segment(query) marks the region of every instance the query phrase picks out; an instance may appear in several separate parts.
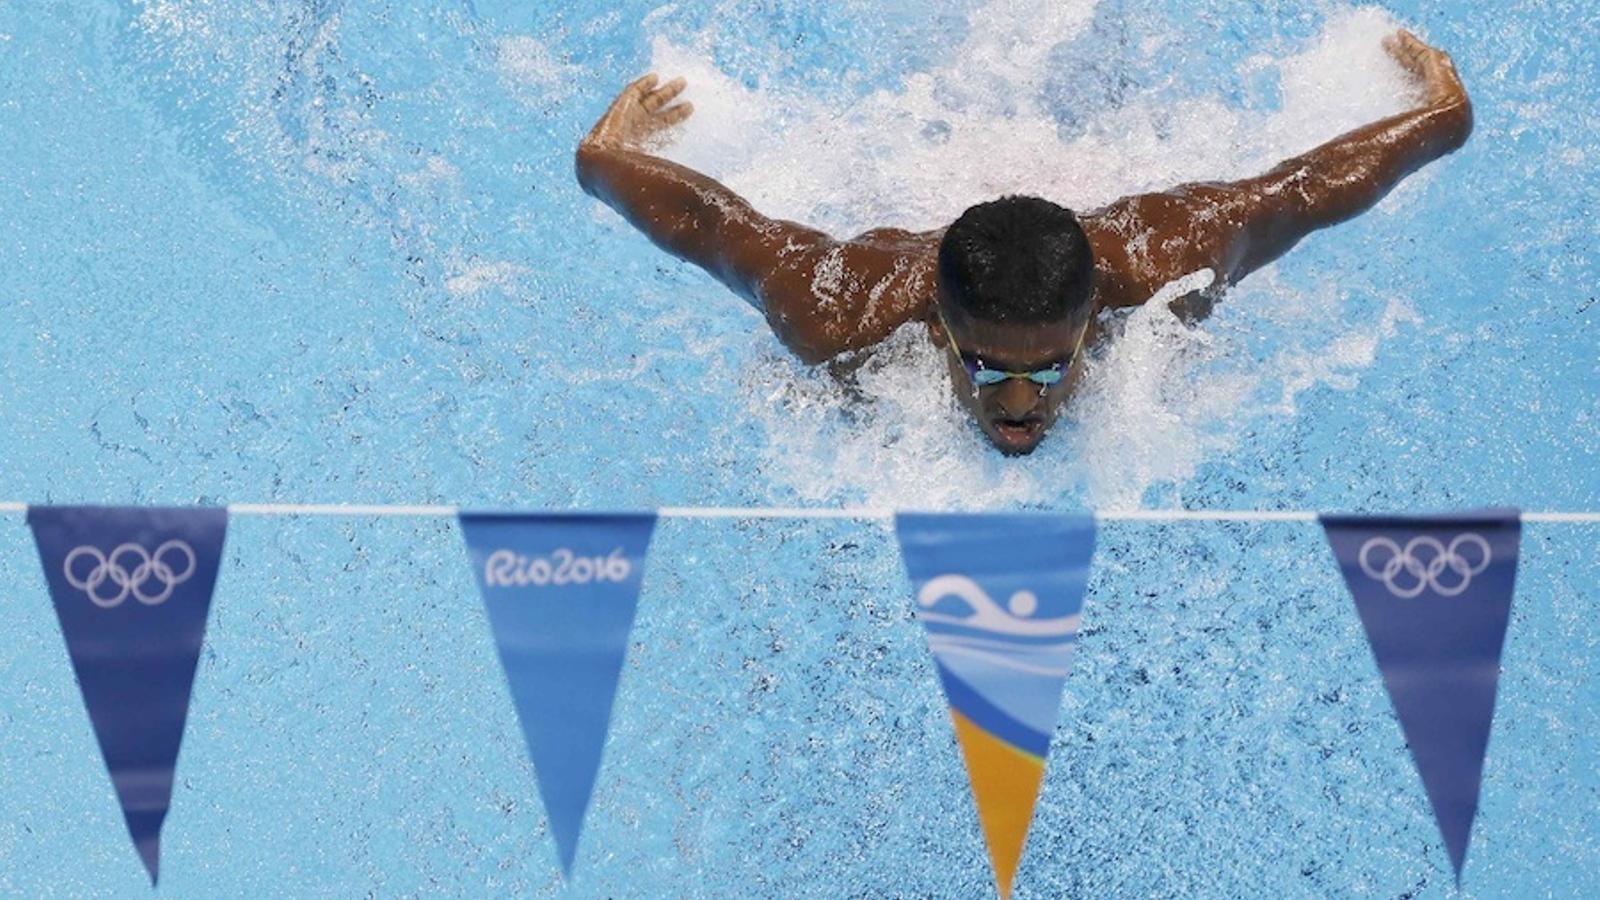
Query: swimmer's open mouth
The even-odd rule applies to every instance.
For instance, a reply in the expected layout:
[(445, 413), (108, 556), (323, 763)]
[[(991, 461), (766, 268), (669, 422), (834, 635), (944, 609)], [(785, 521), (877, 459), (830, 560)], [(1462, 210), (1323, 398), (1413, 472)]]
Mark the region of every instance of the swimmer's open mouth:
[(994, 420), (995, 429), (1006, 443), (1018, 446), (1024, 446), (1032, 443), (1041, 435), (1043, 428), (1043, 423), (1041, 419), (1029, 417), (1020, 419), (998, 419)]

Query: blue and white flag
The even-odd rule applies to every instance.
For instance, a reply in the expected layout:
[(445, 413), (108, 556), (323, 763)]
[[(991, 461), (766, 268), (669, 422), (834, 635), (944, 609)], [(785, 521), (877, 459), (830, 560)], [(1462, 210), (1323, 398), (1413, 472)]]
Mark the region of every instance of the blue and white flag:
[(133, 841), (153, 884), (158, 880), (160, 830), (170, 805), (174, 774), (227, 527), (227, 515), (224, 509), (165, 509), (77, 507), (32, 507), (27, 514), (74, 670)]
[(1515, 510), (1433, 517), (1374, 517), (1323, 515), (1322, 524), (1350, 590), (1425, 789), (1459, 881), (1476, 812), (1519, 553), (1520, 519)]
[(582, 824), (600, 765), (615, 696), (639, 596), (647, 550), (656, 519), (655, 513), (603, 515), (462, 513), (460, 521), (534, 768), (564, 873), (570, 877)]
[(950, 708), (1001, 897), (1008, 897), (1024, 849), (1059, 712), (1063, 684), (1073, 654), (1095, 541), (1095, 521), (1091, 516), (1036, 515), (899, 514), (896, 529), (907, 569), (916, 591), (916, 605)]

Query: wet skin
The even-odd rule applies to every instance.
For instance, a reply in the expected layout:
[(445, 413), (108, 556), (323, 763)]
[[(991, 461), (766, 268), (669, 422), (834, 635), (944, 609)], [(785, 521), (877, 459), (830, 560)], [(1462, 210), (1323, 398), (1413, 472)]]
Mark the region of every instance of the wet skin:
[[(1027, 327), (969, 320), (941, 298), (935, 259), (943, 230), (916, 233), (885, 227), (842, 241), (800, 224), (766, 217), (716, 180), (646, 151), (694, 111), (690, 103), (674, 103), (686, 84), (679, 78), (664, 84), (650, 74), (625, 88), (577, 149), (577, 178), (586, 191), (614, 208), (658, 246), (703, 269), (763, 311), (777, 337), (805, 362), (818, 363), (877, 344), (907, 321), (924, 321), (934, 344), (944, 349), (955, 394), (989, 440), (1007, 454), (1031, 453), (1058, 415), (1083, 374), (1081, 350), (1062, 382), (1045, 390), (1022, 379), (979, 388), (973, 384), (940, 324), (940, 309), (961, 351), (982, 357), (989, 366), (1021, 372), (1045, 367), (1070, 355), (1081, 337), (1094, 342), (1094, 317)], [(1403, 30), (1384, 42), (1389, 53), (1420, 82), (1425, 99), (1416, 108), (1358, 128), (1249, 180), (1185, 184), (1166, 191), (1130, 196), (1079, 216), (1095, 257), (1094, 310), (1139, 306), (1176, 278), (1205, 268), (1216, 276), (1211, 289), (1173, 302), (1181, 311), (1202, 316), (1219, 291), (1281, 255), (1312, 231), (1346, 221), (1371, 207), (1404, 177), (1464, 144), (1473, 127), (1472, 105), (1449, 57)]]
[[(1073, 392), (1083, 370), (1083, 348), (1088, 345), (1093, 323), (1084, 317), (1055, 323), (1022, 325), (979, 321), (961, 317), (957, 311), (948, 307), (944, 315), (929, 324), (929, 335), (935, 345), (946, 349), (945, 358), (956, 397), (992, 444), (1008, 454), (1026, 454), (1037, 446)], [(988, 367), (1014, 372), (1029, 372), (1048, 368), (1079, 348), (1058, 384), (1045, 387), (1023, 379), (1010, 379), (992, 386), (976, 386), (943, 330), (946, 322), (953, 329), (960, 352), (981, 358)]]

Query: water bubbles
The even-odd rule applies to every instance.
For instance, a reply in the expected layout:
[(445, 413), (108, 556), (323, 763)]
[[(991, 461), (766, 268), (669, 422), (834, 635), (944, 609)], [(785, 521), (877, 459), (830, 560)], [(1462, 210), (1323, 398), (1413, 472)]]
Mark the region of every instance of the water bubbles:
[[(1193, 84), (1185, 96), (1134, 79), (1172, 71), (1198, 39), (1175, 23), (1135, 21), (1090, 0), (993, 0), (976, 10), (929, 69), (906, 73), (897, 84), (855, 96), (830, 98), (776, 84), (750, 87), (723, 73), (705, 51), (655, 40), (654, 69), (690, 77), (688, 96), (700, 110), (668, 155), (720, 178), (770, 215), (806, 222), (843, 237), (882, 225), (924, 230), (944, 227), (969, 205), (1009, 193), (1038, 194), (1082, 211), (1124, 196), (1184, 182), (1252, 176), (1348, 128), (1394, 112), (1410, 103), (1406, 81), (1380, 48), (1395, 22), (1377, 9), (1334, 10), (1311, 45), (1284, 59), (1254, 53), (1236, 64), (1257, 99), (1245, 102), (1223, 76), (1211, 92)], [(1002, 459), (956, 404), (943, 360), (913, 323), (850, 369), (799, 367), (767, 337), (756, 365), (768, 390), (754, 392), (742, 410), (765, 430), (762, 467), (772, 499), (945, 508), (1132, 506), (1186, 492), (1209, 461), (1229, 454), (1256, 417), (1293, 414), (1293, 398), (1315, 385), (1345, 386), (1393, 329), (1394, 315), (1338, 326), (1337, 305), (1298, 331), (1291, 345), (1256, 347), (1244, 335), (1285, 307), (1306, 307), (1305, 288), (1258, 272), (1223, 302), (1215, 319), (1194, 326), (1155, 306), (1110, 316), (1101, 326), (1113, 336), (1093, 350), (1079, 396), (1039, 450), (1025, 459)]]

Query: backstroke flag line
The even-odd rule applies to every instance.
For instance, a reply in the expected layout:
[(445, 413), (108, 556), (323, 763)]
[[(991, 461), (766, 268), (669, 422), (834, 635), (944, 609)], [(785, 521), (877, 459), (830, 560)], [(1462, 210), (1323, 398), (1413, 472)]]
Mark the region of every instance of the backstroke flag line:
[(1459, 883), (1476, 811), (1519, 555), (1520, 519), (1515, 510), (1432, 517), (1372, 517), (1323, 515), (1322, 524), (1353, 598), (1434, 813)]
[(170, 804), (175, 769), (226, 532), (228, 514), (222, 509), (154, 509), (91, 507), (30, 507), (28, 516), (71, 661), (132, 839), (154, 886), (159, 877), (159, 834)]
[(459, 519), (535, 772), (565, 876), (570, 877), (583, 820), (601, 762), (612, 709), (637, 605), (648, 546), (656, 519), (655, 513), (603, 515), (462, 513)]
[(902, 514), (896, 516), (896, 532), (916, 597), (916, 606), (948, 701), (1001, 898), (1009, 896), (1033, 814), (1059, 712), (1062, 690), (1075, 644), (1095, 540), (1095, 519), (1086, 515)]

